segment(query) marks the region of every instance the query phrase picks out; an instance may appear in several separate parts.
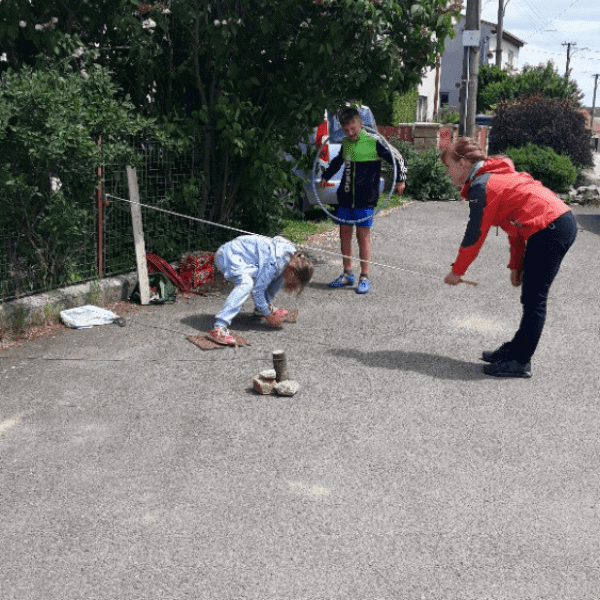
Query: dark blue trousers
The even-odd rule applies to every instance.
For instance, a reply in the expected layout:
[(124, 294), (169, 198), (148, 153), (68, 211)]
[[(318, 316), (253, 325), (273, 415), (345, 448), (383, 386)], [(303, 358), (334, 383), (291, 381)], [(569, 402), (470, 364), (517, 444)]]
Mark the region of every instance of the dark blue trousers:
[(513, 339), (510, 343), (511, 353), (519, 363), (528, 363), (536, 350), (546, 319), (548, 293), (552, 283), (558, 272), (563, 258), (575, 240), (577, 233), (577, 225), (574, 217), (569, 210), (544, 229), (531, 236), (527, 242), (524, 260), (521, 300), (523, 312), (520, 326)]

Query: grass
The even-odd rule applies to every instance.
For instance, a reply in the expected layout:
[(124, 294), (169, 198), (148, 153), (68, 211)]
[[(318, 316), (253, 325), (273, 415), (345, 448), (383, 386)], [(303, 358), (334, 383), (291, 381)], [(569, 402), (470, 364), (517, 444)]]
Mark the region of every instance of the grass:
[(34, 313), (29, 313), (24, 307), (19, 307), (9, 314), (0, 313), (0, 350), (11, 348), (19, 345), (31, 339), (52, 333), (63, 327), (60, 322), (59, 309), (55, 306), (48, 304), (43, 307), (41, 311)]
[[(305, 242), (310, 235), (324, 232), (337, 227), (325, 214), (322, 210), (318, 209), (307, 212), (301, 218), (292, 218), (284, 220), (283, 235), (292, 242), (300, 244)], [(403, 206), (405, 198), (394, 193), (385, 207), (385, 210)], [(387, 198), (387, 195), (382, 195), (377, 206), (380, 207)], [(329, 212), (334, 212), (333, 206), (331, 210), (328, 208)]]
[(298, 244), (303, 243), (307, 240), (308, 236), (330, 230), (335, 227), (335, 224), (329, 220), (314, 221), (306, 220), (295, 220), (291, 219), (284, 221), (284, 226), (283, 235), (291, 241)]

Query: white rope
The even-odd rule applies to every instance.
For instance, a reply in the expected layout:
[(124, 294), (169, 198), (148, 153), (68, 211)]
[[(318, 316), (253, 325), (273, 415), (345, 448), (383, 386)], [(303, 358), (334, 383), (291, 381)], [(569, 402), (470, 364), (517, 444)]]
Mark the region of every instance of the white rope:
[[(107, 193), (105, 196), (121, 201), (136, 205), (168, 214), (213, 226), (219, 227), (248, 235), (254, 235), (268, 239), (272, 237), (251, 232), (230, 226), (225, 225), (198, 218), (153, 206), (147, 205), (127, 199), (121, 198)], [(369, 260), (360, 260), (371, 265), (395, 270), (399, 270), (414, 274), (418, 276), (438, 280), (439, 276), (430, 275), (408, 269), (401, 267), (380, 263)], [(295, 246), (308, 250), (343, 258), (352, 259), (354, 257), (317, 248), (303, 244), (295, 244)], [(460, 281), (474, 286), (477, 283), (465, 280)]]

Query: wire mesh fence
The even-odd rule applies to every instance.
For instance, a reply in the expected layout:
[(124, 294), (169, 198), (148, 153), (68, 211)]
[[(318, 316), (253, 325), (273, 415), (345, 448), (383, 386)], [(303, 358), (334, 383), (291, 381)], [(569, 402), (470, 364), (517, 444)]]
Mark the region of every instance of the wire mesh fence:
[[(42, 240), (36, 240), (35, 227), (30, 227), (26, 236), (18, 226), (0, 229), (0, 303), (104, 277), (126, 273), (136, 269), (136, 262), (130, 203), (118, 199), (129, 200), (129, 192), (126, 164), (108, 164), (103, 166), (100, 187), (102, 195), (99, 208), (96, 196), (88, 199), (70, 198), (65, 192), (65, 201), (77, 206), (77, 233), (69, 237), (68, 246), (53, 255), (53, 262), (61, 262), (60, 268), (52, 268)], [(200, 202), (201, 166), (199, 152), (191, 147), (185, 151), (153, 143), (137, 143), (137, 177), (141, 204), (199, 218), (210, 203)], [(203, 223), (142, 207), (142, 213), (146, 250), (160, 256), (168, 261), (177, 261), (184, 253), (211, 250), (214, 228)]]
[[(178, 260), (182, 253), (207, 249), (210, 245), (211, 227), (183, 217), (179, 217), (145, 207), (154, 207), (193, 217), (198, 215), (199, 182), (201, 178), (201, 168), (198, 151), (192, 151), (184, 153), (154, 145), (147, 144), (142, 146), (143, 162), (137, 169), (137, 179), (142, 213), (146, 251), (156, 254), (168, 261)], [(103, 184), (103, 192), (109, 203), (104, 209), (103, 228), (103, 269), (105, 277), (133, 270), (136, 266), (130, 204), (119, 199), (129, 199), (129, 190), (126, 169), (121, 166), (107, 166)]]
[[(0, 229), (0, 303), (10, 300), (43, 292), (89, 280), (97, 276), (96, 265), (96, 248), (94, 211), (91, 207), (88, 211), (77, 210), (77, 218), (76, 231), (71, 231), (67, 239), (63, 239), (61, 244), (52, 245), (45, 232), (37, 231), (35, 222), (27, 223), (14, 216), (11, 226)], [(73, 201), (80, 208), (81, 198)], [(96, 202), (90, 198), (90, 203)]]

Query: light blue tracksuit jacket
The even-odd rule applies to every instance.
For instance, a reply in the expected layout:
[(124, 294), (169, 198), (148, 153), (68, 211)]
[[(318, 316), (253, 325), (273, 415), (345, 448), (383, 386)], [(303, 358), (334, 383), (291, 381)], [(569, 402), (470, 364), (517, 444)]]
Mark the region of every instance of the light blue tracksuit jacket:
[(270, 313), (269, 305), (275, 297), (284, 282), (282, 274), (297, 248), (289, 241), (281, 236), (271, 238), (255, 235), (242, 235), (220, 247), (215, 254), (215, 264), (227, 280), (231, 281), (235, 286), (222, 308), (215, 318), (214, 327), (220, 326), (228, 327), (233, 319), (238, 314), (247, 298), (252, 294), (256, 309), (264, 316)]

